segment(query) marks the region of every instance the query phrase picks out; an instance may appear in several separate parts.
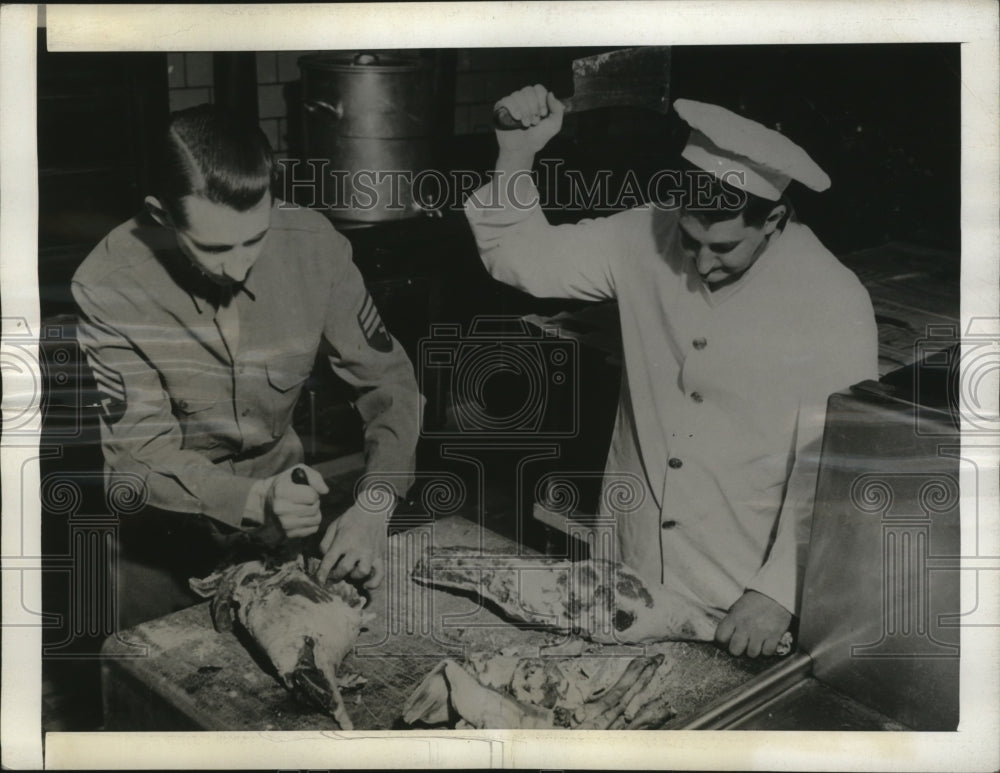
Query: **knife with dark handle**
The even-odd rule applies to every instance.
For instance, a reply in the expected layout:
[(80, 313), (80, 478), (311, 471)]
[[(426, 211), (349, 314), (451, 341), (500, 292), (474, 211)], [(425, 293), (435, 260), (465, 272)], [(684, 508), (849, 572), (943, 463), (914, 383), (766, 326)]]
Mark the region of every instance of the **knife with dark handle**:
[[(278, 545), (279, 555), (283, 557), (285, 561), (292, 560), (303, 550), (304, 538), (299, 537), (293, 538), (286, 537), (284, 541)], [(292, 482), (298, 485), (310, 485), (307, 474), (302, 467), (297, 467), (292, 470), (291, 478)]]
[[(281, 564), (295, 559), (303, 549), (303, 538), (291, 538), (287, 537), (277, 518), (272, 515), (266, 515), (265, 524), (257, 532), (255, 536), (257, 541), (265, 547), (268, 562), (274, 564)], [(292, 470), (291, 478), (292, 482), (298, 485), (310, 485), (305, 470), (299, 466)]]
[(292, 472), (291, 478), (292, 482), (298, 485), (310, 485), (305, 470), (301, 467), (296, 467)]

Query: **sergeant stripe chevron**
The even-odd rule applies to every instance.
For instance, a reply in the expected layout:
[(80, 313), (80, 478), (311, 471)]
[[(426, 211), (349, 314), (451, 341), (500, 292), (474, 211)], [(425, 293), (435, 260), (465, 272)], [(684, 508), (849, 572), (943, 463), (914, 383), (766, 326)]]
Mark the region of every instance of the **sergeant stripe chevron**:
[(99, 389), (113, 399), (123, 402), (126, 400), (124, 380), (121, 375), (97, 360), (92, 356), (88, 356), (88, 361)]
[(392, 341), (385, 328), (378, 311), (370, 294), (366, 294), (365, 299), (357, 316), (358, 322), (366, 340), (370, 346), (378, 351), (387, 352), (392, 349)]

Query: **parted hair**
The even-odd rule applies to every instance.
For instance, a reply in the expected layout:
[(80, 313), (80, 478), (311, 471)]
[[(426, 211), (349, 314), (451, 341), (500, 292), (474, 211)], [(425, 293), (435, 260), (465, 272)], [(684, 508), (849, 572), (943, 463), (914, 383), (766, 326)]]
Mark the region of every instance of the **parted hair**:
[(277, 172), (273, 151), (264, 133), (255, 124), (240, 119), (230, 111), (207, 104), (172, 113), (162, 139), (153, 170), (154, 193), (179, 225), (186, 225), (186, 215), (180, 201), (185, 196), (198, 195), (214, 203), (227, 205), (239, 211), (245, 211), (256, 205), (271, 187)]

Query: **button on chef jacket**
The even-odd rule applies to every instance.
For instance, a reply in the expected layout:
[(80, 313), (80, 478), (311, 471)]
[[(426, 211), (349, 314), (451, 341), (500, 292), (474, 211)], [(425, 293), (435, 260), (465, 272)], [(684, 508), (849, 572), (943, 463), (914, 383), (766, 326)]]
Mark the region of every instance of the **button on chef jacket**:
[(739, 281), (714, 293), (708, 290), (678, 244), (677, 212), (646, 206), (574, 224), (552, 226), (537, 205), (537, 192), (528, 178), (521, 178), (515, 207), (504, 197), (493, 207), (485, 187), (468, 198), (465, 208), (484, 264), (495, 278), (537, 296), (618, 301), (624, 359), (619, 404), (605, 471), (605, 486), (623, 474), (644, 481), (642, 505), (615, 510), (615, 497), (602, 497), (606, 513), (615, 515), (619, 559), (653, 583), (662, 583), (691, 595), (721, 615), (748, 589), (755, 589), (797, 613), (828, 395), (860, 381), (877, 377), (877, 332), (869, 296), (856, 277), (833, 257), (806, 226), (791, 221)]
[(104, 408), (100, 434), (110, 485), (141, 482), (149, 504), (169, 511), (202, 514), (230, 527), (249, 527), (242, 518), (253, 506), (248, 500), (254, 483), (303, 461), (303, 445), (291, 425), (295, 403), (313, 368), (322, 339), (328, 343), (332, 370), (360, 392), (355, 405), (364, 422), (367, 472), (385, 474), (385, 481), (402, 496), (410, 483), (422, 403), (411, 364), (402, 347), (386, 331), (351, 257), (350, 243), (319, 213), (277, 202), (261, 254), (243, 286), (230, 297), (204, 278), (177, 248), (174, 235), (143, 213), (116, 228), (94, 249), (75, 274), (71, 289), (82, 313), (78, 336), (93, 372)]

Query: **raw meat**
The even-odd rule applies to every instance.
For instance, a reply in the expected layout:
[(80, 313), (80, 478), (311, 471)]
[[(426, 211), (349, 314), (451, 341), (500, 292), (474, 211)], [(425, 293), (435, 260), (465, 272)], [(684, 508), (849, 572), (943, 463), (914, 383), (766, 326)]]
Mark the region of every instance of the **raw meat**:
[(354, 645), (370, 613), (362, 612), (365, 601), (353, 586), (343, 581), (321, 585), (307, 572), (301, 557), (275, 567), (259, 561), (249, 561), (226, 568), (203, 579), (190, 579), (192, 590), (211, 599), (212, 618), (217, 631), (229, 631), (236, 621), (247, 631), (270, 661), (282, 683), (299, 698), (332, 715), (344, 730), (353, 728), (338, 687), (337, 668)]
[(507, 618), (540, 625), (555, 630), (578, 634), (594, 642), (631, 644), (670, 640), (713, 640), (718, 621), (717, 612), (670, 588), (649, 588), (635, 572), (620, 563), (605, 560), (571, 561), (548, 557), (521, 557), (497, 554), (469, 547), (429, 549), (415, 566), (412, 576), (417, 583), (478, 593), (498, 607)]
[(481, 729), (540, 729), (557, 728), (580, 729), (644, 729), (660, 727), (676, 714), (664, 694), (665, 678), (673, 665), (660, 654), (653, 656), (533, 657), (479, 652), (469, 656), (463, 665), (453, 660), (442, 661), (425, 678), (412, 694), (404, 707), (403, 720), (408, 723), (466, 725)]

